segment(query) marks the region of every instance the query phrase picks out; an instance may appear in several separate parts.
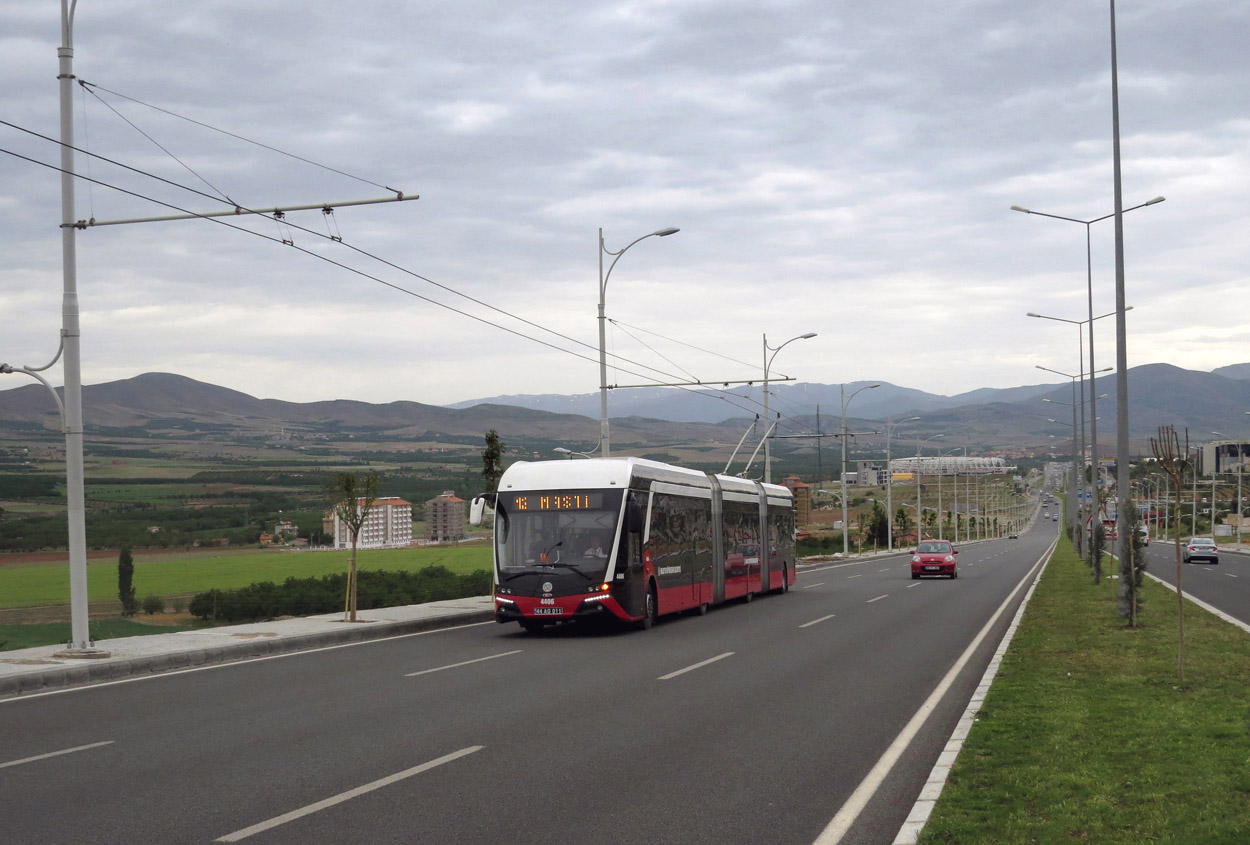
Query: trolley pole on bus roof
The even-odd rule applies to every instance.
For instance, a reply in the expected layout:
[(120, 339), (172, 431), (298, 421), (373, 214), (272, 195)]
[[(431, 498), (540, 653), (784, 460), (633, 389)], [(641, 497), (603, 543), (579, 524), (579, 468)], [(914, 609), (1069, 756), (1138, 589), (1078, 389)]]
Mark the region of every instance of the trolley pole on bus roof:
[[(607, 404), (607, 389), (605, 303), (606, 285), (611, 272), (620, 257), (631, 247), (649, 237), (666, 237), (681, 231), (677, 228), (671, 227), (652, 232), (637, 238), (620, 250), (615, 252), (607, 249), (604, 243), (603, 229), (599, 228), (598, 243), (599, 279), (598, 322), (600, 377), (601, 433), (602, 457), (610, 457), (610, 440)], [(603, 261), (605, 254), (614, 256), (605, 275)]]

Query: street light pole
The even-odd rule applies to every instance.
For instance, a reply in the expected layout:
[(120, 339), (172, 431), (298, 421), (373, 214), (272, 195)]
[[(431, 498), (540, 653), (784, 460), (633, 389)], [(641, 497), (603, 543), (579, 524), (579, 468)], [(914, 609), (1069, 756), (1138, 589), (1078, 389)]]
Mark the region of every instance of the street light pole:
[[(816, 337), (816, 333), (811, 332), (789, 339), (777, 347), (769, 347), (765, 333), (763, 337), (764, 373), (763, 389), (765, 429), (764, 447), (765, 451), (764, 483), (771, 483), (771, 445), (770, 428), (772, 422), (769, 411), (769, 372), (771, 363), (779, 351), (791, 342), (808, 339)], [(772, 357), (768, 354), (770, 350), (773, 352)]]
[[(598, 323), (599, 345), (600, 379), (601, 430), (600, 439), (604, 457), (610, 457), (610, 440), (607, 404), (606, 333), (605, 300), (606, 286), (612, 270), (619, 259), (630, 247), (649, 237), (665, 237), (677, 233), (680, 229), (672, 227), (658, 230), (638, 238), (620, 250), (615, 252), (607, 249), (604, 242), (603, 229), (599, 228), (598, 244), (599, 278)], [(605, 274), (603, 261), (605, 253), (614, 257)]]
[[(1094, 327), (1092, 288), (1092, 261), (1090, 227), (1094, 223), (1114, 217), (1116, 254), (1116, 312), (1117, 364), (1118, 431), (1117, 436), (1117, 463), (1126, 465), (1119, 479), (1127, 487), (1128, 436), (1126, 331), (1124, 313), (1132, 307), (1125, 307), (1123, 252), (1123, 213), (1166, 201), (1164, 196), (1159, 196), (1127, 209), (1122, 209), (1118, 104), (1118, 80), (1116, 64), (1115, 23), (1114, 0), (1111, 0), (1111, 37), (1113, 122), (1114, 212), (1110, 214), (1087, 220), (1040, 212), (1017, 206), (1010, 206), (1014, 211), (1082, 224), (1086, 227), (1087, 245), (1087, 283), (1089, 352), (1090, 396), (1095, 396)], [(1100, 481), (1096, 421), (1091, 423), (1091, 460), (1093, 467), (1093, 487), (1096, 492)], [(1091, 399), (1090, 416), (1096, 420), (1096, 401)], [(1125, 595), (1125, 580), (1120, 582), (1121, 596)]]
[(854, 391), (848, 398), (845, 394), (845, 385), (841, 384), (840, 389), (842, 430), (841, 435), (841, 473), (843, 541), (843, 559), (849, 557), (849, 524), (847, 486), (846, 478), (847, 474), (847, 439), (848, 435), (847, 420), (847, 408), (851, 400), (859, 393), (865, 390), (877, 388), (880, 384), (873, 384), (862, 387)]
[[(1097, 399), (1096, 392), (1096, 373), (1101, 372), (1110, 372), (1111, 368), (1095, 371), (1092, 352), (1093, 342), (1092, 328), (1095, 321), (1114, 315), (1116, 311), (1094, 317), (1091, 310), (1090, 318), (1079, 321), (1028, 312), (1028, 316), (1076, 325), (1078, 329), (1078, 349), (1080, 353), (1081, 336), (1081, 326), (1089, 324), (1091, 336), (1090, 343), (1091, 351), (1089, 377), (1090, 412), (1090, 437), (1091, 463), (1092, 469), (1090, 487), (1096, 494), (1100, 484), (1100, 475), (1097, 445), (1097, 422), (1096, 403)], [(1082, 420), (1084, 420), (1084, 382), (1082, 382), (1081, 390), (1082, 412)], [(1093, 495), (1092, 503), (1096, 512), (1098, 507), (1097, 495)], [(1163, 198), (1158, 198), (1142, 205), (1162, 201)], [(1055, 216), (1042, 214), (1038, 212), (1028, 212), (1045, 216)], [(1124, 310), (1133, 310), (1133, 306), (1129, 306)], [(1082, 433), (1082, 442), (1086, 442)], [(1018, 210), (1025, 210), (1012, 206)]]
[(887, 548), (888, 552), (893, 552), (893, 519), (892, 496), (892, 484), (893, 474), (891, 464), (891, 441), (893, 430), (898, 426), (911, 421), (917, 421), (921, 417), (915, 416), (892, 424), (887, 419), (887, 459), (886, 463), (887, 481), (887, 509), (888, 541)]
[[(931, 440), (943, 437), (943, 434), (937, 434), (923, 440), (917, 444), (916, 485), (917, 542), (920, 541), (922, 534), (921, 530), (922, 526), (921, 493), (921, 452), (923, 444)], [(940, 489), (940, 475), (939, 477), (939, 491)], [(939, 511), (940, 509), (940, 497), (939, 499)]]

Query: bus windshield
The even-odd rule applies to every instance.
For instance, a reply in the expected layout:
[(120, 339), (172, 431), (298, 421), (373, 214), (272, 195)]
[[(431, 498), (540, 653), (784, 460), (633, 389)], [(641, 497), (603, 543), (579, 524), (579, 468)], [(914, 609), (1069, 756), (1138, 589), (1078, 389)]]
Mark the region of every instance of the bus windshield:
[(616, 533), (622, 495), (620, 490), (555, 490), (520, 493), (501, 493), (496, 501), (495, 520), (496, 562), (501, 580), (529, 572), (572, 570), (591, 580), (600, 580), (606, 571)]

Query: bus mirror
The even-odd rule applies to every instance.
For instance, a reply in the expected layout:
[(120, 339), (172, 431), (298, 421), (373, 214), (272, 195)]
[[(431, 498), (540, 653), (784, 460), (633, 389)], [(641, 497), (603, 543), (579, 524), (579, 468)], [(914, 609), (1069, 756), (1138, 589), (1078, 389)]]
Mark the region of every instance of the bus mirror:
[(470, 505), (469, 524), (476, 526), (481, 525), (484, 508), (489, 504), (493, 511), (497, 495), (498, 494), (488, 493), (473, 498)]
[(626, 504), (626, 530), (630, 533), (640, 533), (642, 529), (643, 518), (641, 505), (631, 493)]

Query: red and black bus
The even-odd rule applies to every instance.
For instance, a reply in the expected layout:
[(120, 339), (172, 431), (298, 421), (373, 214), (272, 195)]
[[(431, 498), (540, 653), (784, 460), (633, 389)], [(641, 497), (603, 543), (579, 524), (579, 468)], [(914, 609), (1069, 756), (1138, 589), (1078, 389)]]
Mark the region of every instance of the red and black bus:
[(660, 615), (695, 609), (704, 614), (710, 606), (734, 599), (750, 600), (759, 593), (787, 591), (795, 579), (794, 507), (791, 492), (785, 487), (697, 471), (638, 458), (515, 462), (502, 476), (496, 493), (474, 499), (471, 520), (478, 525), (484, 504), (494, 505), (494, 590), (497, 622), (515, 621), (531, 633), (553, 623), (612, 618), (648, 629)]

